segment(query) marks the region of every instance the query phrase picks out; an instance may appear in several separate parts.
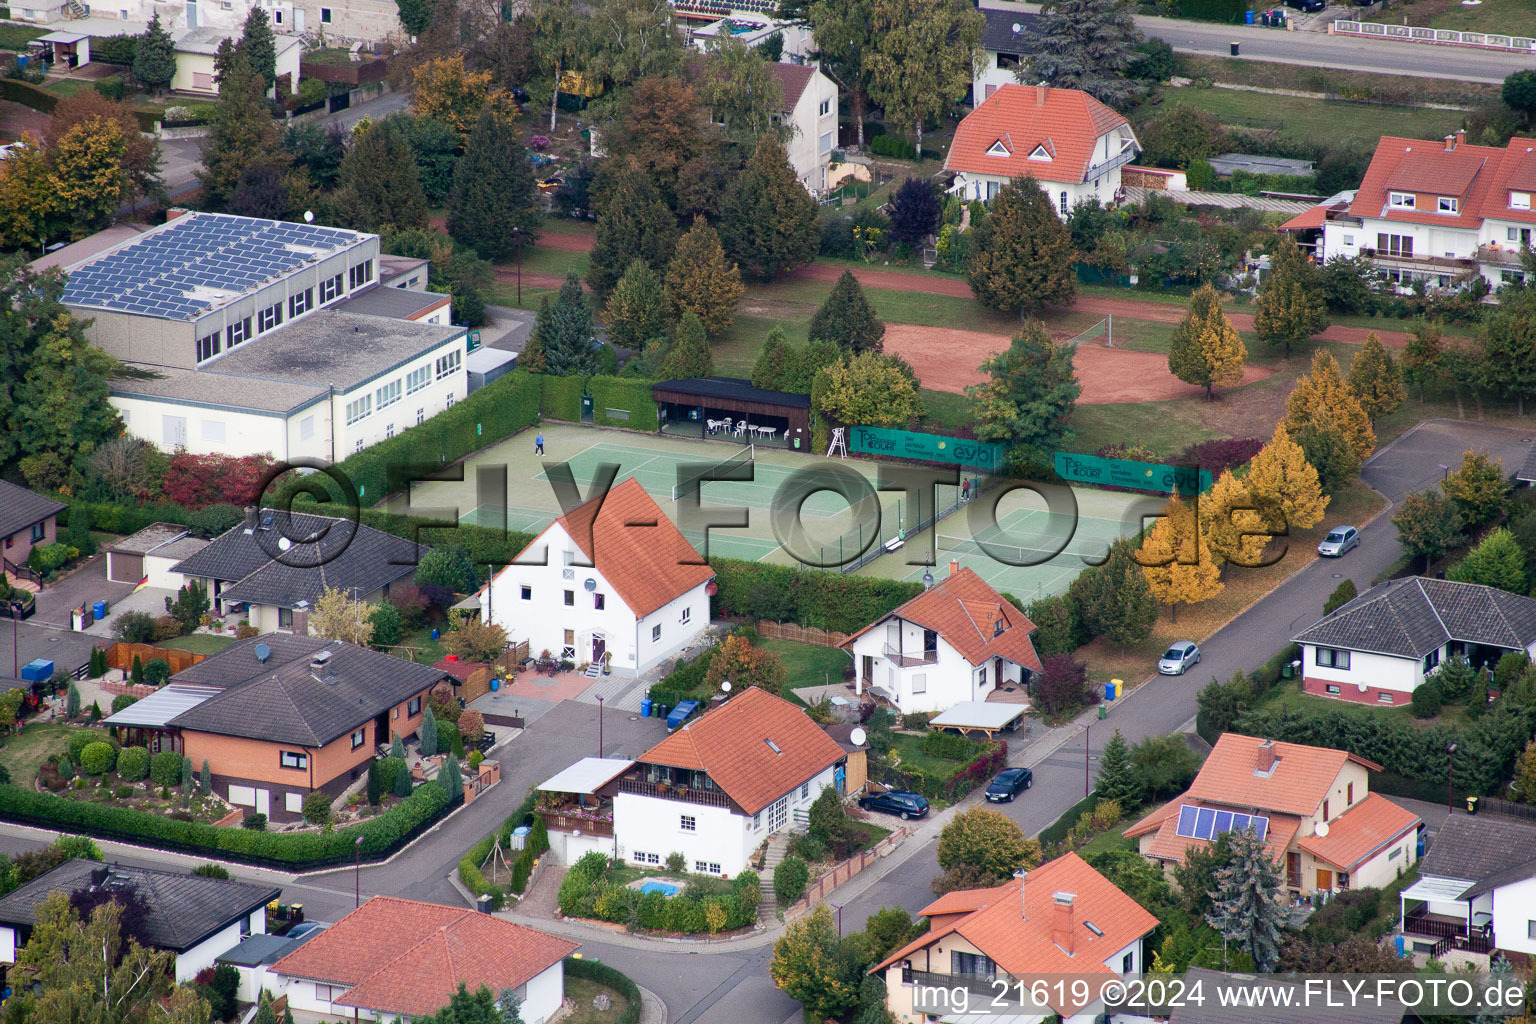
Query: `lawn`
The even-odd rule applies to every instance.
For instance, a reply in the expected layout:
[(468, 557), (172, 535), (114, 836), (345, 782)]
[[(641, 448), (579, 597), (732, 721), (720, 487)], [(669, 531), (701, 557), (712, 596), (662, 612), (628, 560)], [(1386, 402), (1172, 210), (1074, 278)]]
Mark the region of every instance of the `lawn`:
[[(395, 656), (421, 664), (434, 664), (445, 656), (446, 650), (440, 640), (434, 640), (431, 635), (433, 626), (426, 626), (418, 630), (403, 633), (399, 644), (389, 650)], [(447, 629), (445, 625), (437, 628)]]
[(74, 95), (83, 89), (94, 88), (94, 82), (80, 79), (59, 79), (44, 86), (46, 91), (61, 97), (68, 97)]
[(30, 41), (46, 34), (50, 30), (43, 28), (36, 28), (18, 24), (6, 23), (0, 25), (0, 50), (7, 50), (21, 52), (26, 52)]
[(894, 733), (892, 737), (892, 749), (899, 754), (900, 767), (919, 772), (931, 777), (946, 779), (954, 775), (966, 762), (945, 758), (940, 758), (924, 753), (921, 748), (923, 735), (904, 733)]
[[(576, 272), (578, 276), (584, 278), (589, 262), (588, 254), (539, 245), (525, 246), (522, 255), (522, 270), (527, 273), (539, 273), (563, 276), (572, 271)], [(497, 265), (504, 270), (515, 270), (516, 262), (515, 257)]]
[(556, 294), (555, 289), (539, 288), (526, 285), (521, 289), (522, 300), (520, 305), (517, 300), (517, 290), (515, 281), (497, 281), (485, 292), (486, 304), (533, 310), (538, 310), (541, 299), (547, 297), (553, 300)]
[[(1180, 54), (1176, 58), (1180, 75), (1194, 79), (1202, 78), (1263, 88), (1350, 95), (1385, 103), (1390, 101), (1475, 106), (1499, 100), (1500, 85), (1441, 79), (1430, 79), (1409, 75), (1393, 75), (1269, 62)], [(1411, 22), (1415, 13), (1426, 11), (1432, 4), (1425, 2), (1394, 9), (1394, 15), (1406, 14)], [(1494, 0), (1493, 4), (1485, 4), (1474, 10), (1501, 9), (1507, 0)], [(1385, 20), (1366, 14), (1366, 20)]]
[[(1373, 148), (1384, 135), (1434, 139), (1450, 134), (1462, 126), (1463, 114), (1457, 111), (1309, 99), (1213, 88), (1186, 88), (1164, 91), (1165, 105), (1181, 104), (1212, 113), (1224, 126), (1273, 130), (1295, 141), (1311, 142), (1324, 137), (1337, 144), (1353, 141)], [(1147, 104), (1133, 112), (1132, 121), (1139, 124), (1150, 118), (1158, 107)]]
[(1439, 725), (1460, 726), (1469, 724), (1466, 703), (1446, 704), (1435, 718), (1421, 719), (1414, 716), (1407, 706), (1382, 710), (1379, 706), (1321, 697), (1303, 692), (1299, 680), (1281, 682), (1264, 694), (1260, 706), (1305, 714), (1310, 712), (1325, 711), (1354, 716), (1363, 720), (1377, 715), (1397, 713), (1405, 716), (1419, 728), (1424, 729)]
[(62, 723), (38, 722), (24, 726), (20, 734), (9, 737), (0, 748), (0, 766), (4, 766), (14, 784), (28, 786), (36, 777), (38, 769), (45, 761), (66, 750), (68, 736), (72, 728)]
[(790, 686), (822, 685), (842, 681), (845, 668), (852, 664), (850, 656), (839, 649), (764, 637), (759, 644), (761, 649), (778, 655), (786, 668)]
[(183, 650), (196, 654), (210, 655), (218, 652), (236, 641), (234, 635), (218, 634), (206, 634), (199, 633), (160, 642), (159, 647)]
[[(574, 1007), (570, 1015), (564, 1018), (566, 1024), (613, 1024), (621, 1019), (628, 1008), (628, 1000), (615, 990), (591, 980), (567, 976), (564, 982), (565, 996), (573, 1001)], [(597, 1010), (593, 1004), (596, 997), (601, 994), (606, 994), (612, 1002), (609, 1010)]]
[(1087, 843), (1076, 851), (1084, 860), (1095, 854), (1117, 849), (1134, 851), (1138, 849), (1138, 840), (1125, 838), (1123, 834), (1128, 827), (1141, 820), (1162, 804), (1159, 804), (1135, 810), (1128, 814), (1114, 827), (1096, 835)]

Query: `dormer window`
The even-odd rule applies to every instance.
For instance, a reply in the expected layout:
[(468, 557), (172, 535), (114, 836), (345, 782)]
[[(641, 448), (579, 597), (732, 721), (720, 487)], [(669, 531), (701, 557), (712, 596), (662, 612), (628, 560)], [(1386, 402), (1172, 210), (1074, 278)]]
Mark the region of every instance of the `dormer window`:
[(1527, 210), (1531, 209), (1531, 193), (1527, 192), (1520, 192), (1512, 191), (1509, 195), (1509, 205), (1511, 209), (1523, 210)]
[(1004, 620), (1000, 617), (994, 621), (993, 637), (999, 636), (1004, 630)]
[(1394, 209), (1414, 209), (1416, 205), (1416, 195), (1413, 193), (1397, 192), (1389, 192), (1389, 206)]
[(1044, 144), (1040, 144), (1029, 155), (1029, 160), (1046, 161), (1051, 161), (1053, 158), (1052, 154), (1048, 151)]
[(1011, 151), (1003, 139), (999, 139), (989, 148), (986, 155), (998, 157), (1007, 157), (1012, 155)]
[(1455, 214), (1459, 212), (1459, 199), (1452, 197), (1437, 197), (1437, 212), (1445, 214)]

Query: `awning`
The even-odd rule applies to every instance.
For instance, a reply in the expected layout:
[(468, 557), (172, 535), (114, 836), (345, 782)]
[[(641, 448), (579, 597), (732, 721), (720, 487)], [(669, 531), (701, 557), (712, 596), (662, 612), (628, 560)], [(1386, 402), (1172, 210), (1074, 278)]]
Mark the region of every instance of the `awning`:
[(954, 705), (928, 721), (931, 728), (968, 728), (998, 730), (1006, 728), (1010, 723), (1027, 714), (1030, 709), (1028, 704), (966, 701)]
[(63, 31), (53, 31), (38, 37), (32, 41), (42, 43), (61, 43), (65, 44), (76, 43), (89, 38), (86, 33)]
[(137, 727), (163, 728), (176, 717), (221, 692), (219, 688), (177, 684), (165, 687), (103, 720), (103, 725)]
[(1473, 881), (1432, 876), (1422, 877), (1411, 886), (1401, 892), (1400, 896), (1404, 901), (1409, 899), (1442, 902), (1458, 901), (1462, 894), (1474, 885)]
[(591, 794), (629, 768), (634, 762), (626, 759), (591, 757), (585, 757), (538, 786), (539, 791), (580, 794)]

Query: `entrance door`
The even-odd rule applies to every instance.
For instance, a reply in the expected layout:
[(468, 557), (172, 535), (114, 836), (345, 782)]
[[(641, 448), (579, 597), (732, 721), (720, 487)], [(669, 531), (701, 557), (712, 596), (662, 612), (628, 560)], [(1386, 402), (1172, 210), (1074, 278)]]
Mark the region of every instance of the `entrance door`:
[(594, 635), (592, 639), (592, 654), (591, 661), (595, 664), (600, 664), (605, 653), (605, 637), (601, 635)]
[(1325, 891), (1333, 889), (1333, 871), (1319, 868), (1316, 874), (1316, 889)]
[(862, 655), (862, 662), (861, 681), (863, 685), (867, 685), (872, 682), (873, 676), (873, 655)]
[(775, 833), (783, 829), (787, 822), (788, 797), (784, 797), (777, 801), (771, 806), (769, 816), (769, 833)]
[(1299, 889), (1301, 885), (1301, 869), (1299, 852), (1287, 852), (1287, 879), (1286, 884), (1291, 887)]
[(266, 815), (270, 817), (270, 792), (266, 789), (255, 789), (256, 805), (256, 811), (261, 814)]

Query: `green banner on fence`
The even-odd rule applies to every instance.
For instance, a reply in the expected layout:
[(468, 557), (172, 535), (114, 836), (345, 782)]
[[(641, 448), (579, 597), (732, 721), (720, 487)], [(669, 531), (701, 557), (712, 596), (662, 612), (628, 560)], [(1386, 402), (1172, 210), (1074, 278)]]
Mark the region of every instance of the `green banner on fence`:
[(953, 437), (891, 429), (854, 426), (849, 428), (849, 451), (927, 461), (951, 463), (992, 472), (1001, 472), (1007, 449), (1003, 445)]
[(1101, 486), (1113, 486), (1164, 493), (1178, 492), (1185, 495), (1209, 489), (1212, 484), (1211, 472), (1191, 468), (1057, 452), (1054, 459), (1055, 472), (1062, 480)]

